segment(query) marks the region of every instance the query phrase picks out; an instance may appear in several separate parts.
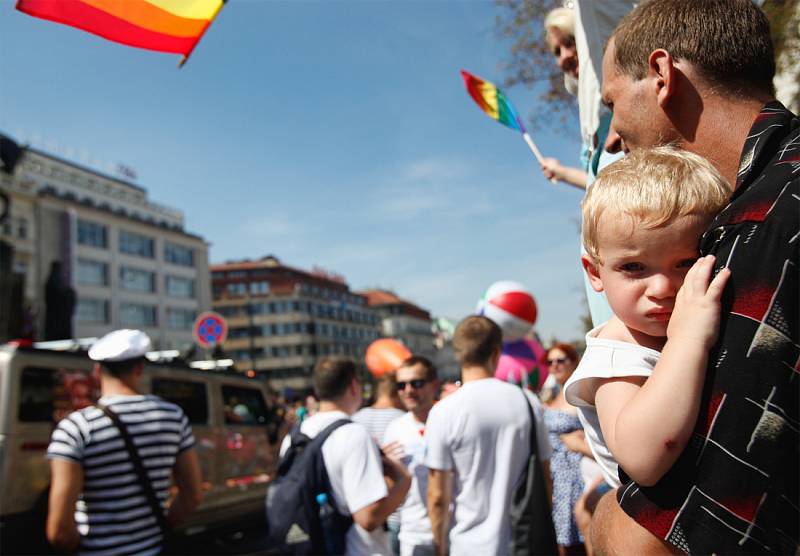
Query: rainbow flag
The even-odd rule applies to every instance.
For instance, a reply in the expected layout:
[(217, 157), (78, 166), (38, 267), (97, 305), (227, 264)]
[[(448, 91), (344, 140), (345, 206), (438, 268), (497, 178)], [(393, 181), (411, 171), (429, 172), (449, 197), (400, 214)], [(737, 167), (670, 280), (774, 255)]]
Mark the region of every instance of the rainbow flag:
[(479, 107), (491, 118), (506, 126), (519, 131), (524, 134), (526, 133), (524, 126), (515, 109), (504, 93), (493, 84), (469, 73), (465, 69), (461, 71), (467, 91)]
[(140, 48), (183, 55), (181, 66), (185, 62), (222, 7), (226, 0), (18, 0), (15, 8), (29, 15), (75, 27), (118, 43)]

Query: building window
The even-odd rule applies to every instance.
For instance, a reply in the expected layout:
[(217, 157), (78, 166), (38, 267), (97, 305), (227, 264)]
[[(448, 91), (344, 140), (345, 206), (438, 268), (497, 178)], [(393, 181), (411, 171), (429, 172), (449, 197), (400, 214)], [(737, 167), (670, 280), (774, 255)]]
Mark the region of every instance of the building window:
[(165, 287), (167, 296), (185, 298), (194, 298), (195, 285), (195, 281), (191, 279), (173, 276), (165, 276)]
[(154, 239), (127, 231), (121, 230), (119, 234), (119, 248), (120, 252), (133, 255), (149, 258), (154, 258)]
[(170, 329), (181, 330), (191, 330), (193, 326), (196, 316), (195, 311), (189, 309), (173, 308), (167, 308), (167, 314), (168, 326)]
[(250, 282), (250, 295), (264, 295), (269, 294), (270, 286), (269, 282), (265, 281), (261, 281), (257, 282)]
[(242, 296), (246, 295), (247, 291), (247, 285), (244, 283), (229, 283), (226, 288), (228, 295), (235, 295)]
[(24, 218), (19, 218), (17, 223), (18, 227), (18, 237), (21, 239), (27, 239), (28, 235), (28, 221)]
[(109, 321), (109, 304), (107, 300), (87, 298), (79, 298), (75, 313), (77, 322), (89, 324), (107, 324)]
[(120, 269), (121, 288), (130, 291), (145, 293), (154, 293), (156, 290), (156, 280), (154, 272), (122, 266)]
[(167, 242), (166, 241), (164, 248), (164, 260), (167, 262), (178, 265), (193, 267), (194, 265), (194, 250), (191, 248)]
[(108, 286), (108, 265), (102, 262), (79, 258), (77, 262), (76, 274), (78, 283), (83, 285), (98, 286)]
[(231, 306), (227, 307), (222, 307), (214, 309), (219, 313), (225, 317), (231, 317), (239, 315), (241, 312), (241, 308), (237, 306)]
[(77, 223), (78, 243), (84, 245), (99, 248), (107, 248), (107, 229), (104, 225), (85, 220), (79, 219)]
[(157, 324), (157, 310), (156, 306), (128, 303), (122, 303), (120, 306), (120, 320), (123, 325), (139, 327), (155, 327)]

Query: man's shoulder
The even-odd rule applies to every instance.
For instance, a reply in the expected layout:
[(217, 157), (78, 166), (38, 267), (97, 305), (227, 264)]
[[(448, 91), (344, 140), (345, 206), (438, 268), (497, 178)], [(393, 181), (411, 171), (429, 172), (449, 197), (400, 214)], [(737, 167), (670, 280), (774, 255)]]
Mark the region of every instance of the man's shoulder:
[(442, 415), (450, 415), (461, 410), (465, 405), (469, 405), (469, 400), (464, 396), (464, 392), (459, 389), (445, 398), (440, 400), (434, 404), (430, 411), (428, 418), (428, 422), (429, 424), (432, 417), (438, 418)]
[(362, 437), (370, 438), (368, 432), (365, 427), (361, 424), (352, 420), (349, 416), (342, 412), (337, 411), (323, 412), (319, 412), (304, 420), (300, 428), (300, 432), (313, 439), (334, 423), (344, 420), (351, 421), (340, 426), (331, 433), (331, 438), (345, 436), (355, 439)]
[(102, 412), (96, 405), (90, 405), (88, 406), (74, 410), (69, 413), (56, 424), (57, 429), (64, 426), (75, 425), (81, 427), (85, 427), (89, 426), (103, 416)]
[(520, 403), (523, 399), (519, 387), (494, 378), (467, 383), (454, 393), (434, 405), (428, 418), (428, 426), (433, 418), (453, 422), (465, 415), (481, 414), (486, 411), (491, 411), (497, 402), (507, 404), (512, 397), (516, 397)]
[(793, 204), (792, 196), (800, 184), (800, 175), (797, 171), (800, 166), (800, 119), (778, 103), (770, 103), (762, 111), (757, 119), (745, 144), (739, 171), (738, 186), (728, 207), (723, 210), (713, 225), (735, 224), (742, 222), (759, 222), (770, 218), (780, 224), (783, 219), (777, 212), (776, 208), (789, 205), (796, 215), (796, 200)]

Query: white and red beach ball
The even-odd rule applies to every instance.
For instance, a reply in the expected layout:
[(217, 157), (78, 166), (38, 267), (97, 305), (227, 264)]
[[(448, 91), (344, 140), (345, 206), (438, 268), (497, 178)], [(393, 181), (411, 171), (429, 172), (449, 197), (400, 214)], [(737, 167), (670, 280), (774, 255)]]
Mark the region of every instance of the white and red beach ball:
[(518, 282), (505, 280), (496, 282), (489, 287), (478, 303), (477, 313), (494, 321), (502, 329), (504, 342), (515, 342), (521, 339), (530, 332), (536, 322), (537, 314), (537, 308), (535, 300), (527, 288)]

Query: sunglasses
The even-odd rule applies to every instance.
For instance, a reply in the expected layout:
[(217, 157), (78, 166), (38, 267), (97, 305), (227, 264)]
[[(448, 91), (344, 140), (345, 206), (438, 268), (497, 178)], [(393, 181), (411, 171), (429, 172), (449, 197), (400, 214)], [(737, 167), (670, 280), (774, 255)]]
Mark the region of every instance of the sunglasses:
[(569, 359), (565, 357), (560, 358), (548, 359), (547, 362), (550, 366), (558, 364), (563, 364), (568, 363)]
[(428, 379), (415, 379), (408, 381), (398, 381), (396, 384), (398, 391), (404, 391), (407, 385), (411, 385), (413, 389), (419, 389), (429, 382)]

